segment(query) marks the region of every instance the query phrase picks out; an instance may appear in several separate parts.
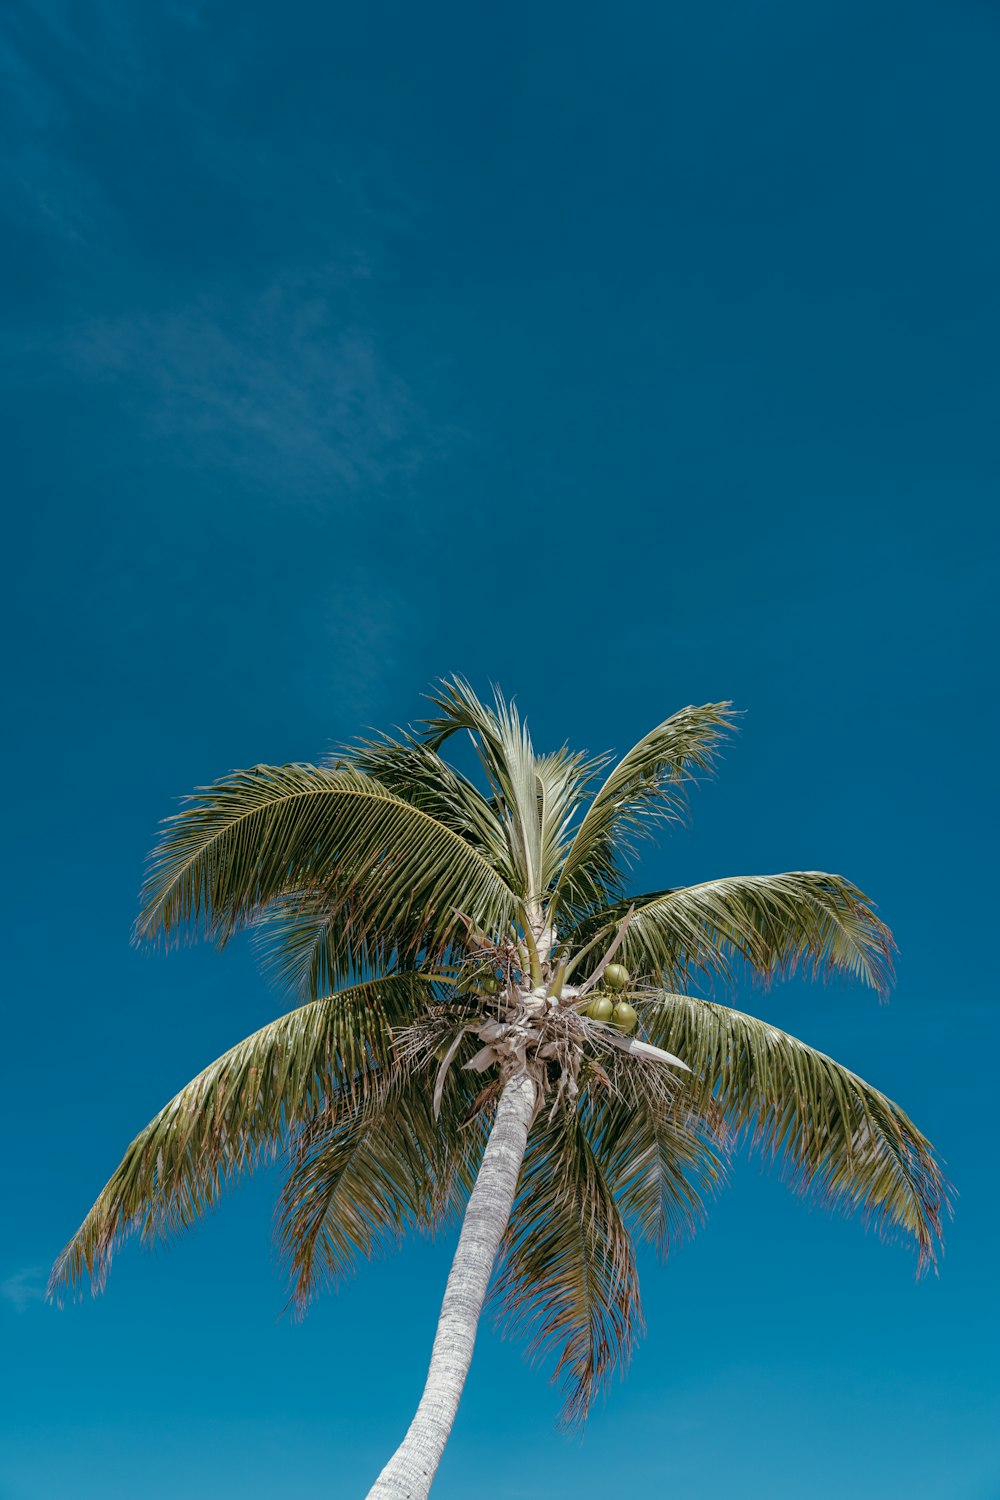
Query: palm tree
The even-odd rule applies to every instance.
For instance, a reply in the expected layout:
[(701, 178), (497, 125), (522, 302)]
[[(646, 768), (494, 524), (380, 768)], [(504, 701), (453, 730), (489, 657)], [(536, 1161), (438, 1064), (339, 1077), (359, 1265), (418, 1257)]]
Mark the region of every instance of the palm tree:
[[(99, 1288), (118, 1243), (135, 1231), (147, 1242), (191, 1224), (240, 1173), (280, 1154), (286, 1166), (277, 1233), (300, 1309), (318, 1285), (397, 1241), (408, 1228), (436, 1229), (466, 1204), (423, 1395), (406, 1437), (369, 1492), (371, 1497), (426, 1497), (456, 1414), (484, 1301), (498, 1258), (497, 1308), (536, 1353), (556, 1352), (568, 1420), (581, 1419), (612, 1370), (623, 1367), (642, 1325), (634, 1242), (666, 1247), (699, 1222), (734, 1141), (744, 1134), (783, 1165), (791, 1184), (916, 1242), (919, 1268), (933, 1261), (945, 1204), (943, 1179), (930, 1145), (897, 1105), (835, 1061), (752, 1016), (689, 992), (693, 985), (749, 971), (766, 981), (795, 970), (851, 975), (883, 994), (891, 978), (892, 937), (862, 893), (844, 877), (816, 872), (737, 877), (628, 897), (624, 874), (640, 835), (684, 816), (687, 783), (708, 768), (733, 716), (727, 703), (685, 708), (654, 729), (616, 764), (567, 751), (538, 755), (513, 704), (483, 704), (462, 680), (450, 680), (433, 697), (434, 716), (416, 730), (363, 742), (322, 765), (254, 766), (203, 789), (167, 824), (153, 855), (136, 934), (168, 943), (199, 930), (220, 944), (251, 927), (278, 979), (312, 998), (236, 1045), (183, 1088), (136, 1138), (52, 1272), (54, 1293), (86, 1276)], [(443, 746), (466, 730), (481, 760), (484, 790), (441, 756)]]

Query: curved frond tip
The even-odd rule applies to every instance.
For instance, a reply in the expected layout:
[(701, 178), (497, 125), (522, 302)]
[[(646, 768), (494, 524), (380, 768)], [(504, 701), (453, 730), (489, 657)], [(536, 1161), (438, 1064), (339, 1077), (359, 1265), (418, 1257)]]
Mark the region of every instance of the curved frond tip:
[(337, 1101), (347, 1106), (369, 1096), (388, 1060), (392, 1029), (408, 1020), (427, 981), (410, 972), (364, 983), (312, 1002), (273, 1021), (229, 1050), (186, 1085), (131, 1142), (122, 1160), (53, 1269), (49, 1294), (55, 1298), (86, 1276), (99, 1291), (118, 1245), (135, 1233), (147, 1244), (189, 1226), (219, 1199), (230, 1182), (276, 1152), (291, 1133)]
[(682, 1082), (693, 1107), (719, 1106), (736, 1131), (744, 1131), (795, 1190), (842, 1212), (859, 1212), (881, 1237), (907, 1239), (917, 1247), (918, 1273), (935, 1264), (945, 1216), (950, 1212), (947, 1183), (932, 1146), (898, 1105), (851, 1071), (792, 1036), (756, 1018), (726, 1006), (680, 994), (664, 994), (642, 1007), (643, 1030), (656, 1044), (672, 1048), (688, 1060), (693, 1071)]
[(608, 1182), (579, 1121), (572, 1116), (547, 1128), (538, 1128), (530, 1136), (517, 1199), (501, 1252), (501, 1270), (494, 1292), (499, 1319), (505, 1330), (526, 1337), (529, 1357), (537, 1361), (551, 1354), (558, 1356), (553, 1377), (562, 1379), (565, 1396), (563, 1419), (568, 1424), (584, 1420), (595, 1398), (616, 1370), (624, 1371), (643, 1326), (633, 1245)]
[[(670, 988), (683, 988), (693, 973), (731, 975), (733, 960), (740, 960), (765, 983), (801, 970), (816, 978), (838, 973), (863, 982), (884, 998), (893, 978), (894, 939), (863, 892), (842, 876), (816, 871), (793, 871), (780, 874), (729, 877), (657, 893), (635, 900), (623, 941), (624, 960), (635, 972), (650, 974)], [(603, 926), (610, 935), (626, 909), (624, 901), (603, 913)]]
[(471, 913), (484, 925), (503, 928), (517, 912), (518, 901), (488, 856), (454, 828), (354, 767), (260, 766), (236, 773), (203, 790), (168, 822), (152, 856), (136, 930), (137, 939), (175, 940), (180, 929), (199, 930), (219, 942), (306, 890), (326, 900), (335, 916), (346, 965), (383, 965), (395, 950), (409, 955), (443, 949), (456, 933), (455, 908)]
[(556, 898), (573, 908), (598, 906), (622, 890), (622, 864), (632, 856), (638, 839), (653, 832), (659, 823), (684, 820), (688, 785), (698, 773), (710, 772), (722, 737), (733, 728), (735, 714), (729, 702), (685, 707), (649, 732), (614, 766), (584, 812), (565, 856), (556, 887)]

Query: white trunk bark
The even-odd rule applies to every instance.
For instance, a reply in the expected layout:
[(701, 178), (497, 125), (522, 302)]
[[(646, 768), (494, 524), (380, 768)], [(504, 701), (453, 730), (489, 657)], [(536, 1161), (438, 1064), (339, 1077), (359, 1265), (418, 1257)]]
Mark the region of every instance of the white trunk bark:
[(499, 1246), (510, 1217), (536, 1097), (536, 1084), (523, 1073), (509, 1080), (503, 1091), (475, 1185), (470, 1196), (444, 1296), (424, 1392), (405, 1438), (370, 1490), (366, 1500), (425, 1500), (449, 1436), (472, 1357), (478, 1322)]

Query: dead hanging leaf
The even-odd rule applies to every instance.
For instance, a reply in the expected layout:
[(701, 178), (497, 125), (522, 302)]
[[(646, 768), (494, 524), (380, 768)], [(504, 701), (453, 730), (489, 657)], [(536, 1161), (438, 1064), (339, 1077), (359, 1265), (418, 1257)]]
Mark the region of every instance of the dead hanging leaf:
[(448, 1071), (468, 1028), (462, 1028), (454, 1038), (441, 1062), (437, 1075), (433, 1098), (433, 1112), (435, 1120), (439, 1117), (444, 1085)]
[(493, 1063), (498, 1060), (498, 1055), (494, 1047), (487, 1045), (482, 1048), (468, 1061), (464, 1065), (464, 1069), (481, 1073), (485, 1071)]

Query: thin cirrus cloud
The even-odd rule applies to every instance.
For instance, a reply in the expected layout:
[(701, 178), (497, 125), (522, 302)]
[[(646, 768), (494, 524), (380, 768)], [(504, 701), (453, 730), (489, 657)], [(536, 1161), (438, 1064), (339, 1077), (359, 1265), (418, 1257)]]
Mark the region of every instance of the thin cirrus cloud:
[(31, 1267), (16, 1272), (0, 1281), (0, 1299), (17, 1314), (25, 1313), (32, 1305), (44, 1302), (46, 1273), (41, 1267)]
[(259, 480), (306, 486), (331, 480), (352, 490), (416, 472), (427, 449), (427, 432), (418, 403), (404, 380), (389, 367), (370, 328), (342, 322), (320, 291), (321, 272), (274, 284), (238, 311), (210, 301), (83, 323), (69, 332), (64, 345), (67, 361), (82, 375), (130, 384), (139, 378), (147, 421), (156, 434), (180, 440), (180, 455), (251, 471)]
[[(381, 157), (340, 170), (334, 153), (306, 133), (293, 144), (298, 173), (290, 179), (282, 164), (289, 145), (260, 136), (252, 174), (235, 146), (224, 86), (206, 88), (191, 47), (182, 50), (184, 87), (145, 99), (143, 79), (154, 75), (157, 45), (198, 31), (199, 12), (178, 6), (139, 26), (99, 7), (101, 47), (93, 47), (57, 6), (39, 5), (27, 9), (0, 52), (10, 144), (0, 171), (3, 216), (17, 239), (37, 244), (37, 294), (14, 304), (4, 339), (7, 379), (23, 386), (60, 367), (70, 378), (116, 385), (149, 434), (169, 443), (172, 458), (251, 474), (257, 483), (293, 494), (347, 492), (407, 479), (455, 434), (438, 429), (416, 394), (406, 363), (386, 350), (378, 299), (392, 279), (390, 244), (420, 218)], [(120, 145), (109, 162), (85, 143), (111, 139)], [(297, 222), (303, 182), (312, 208), (307, 224)], [(143, 131), (153, 144), (140, 152), (127, 143)], [(312, 240), (295, 257), (286, 253), (297, 238)], [(150, 115), (163, 116), (162, 128), (152, 132)]]

